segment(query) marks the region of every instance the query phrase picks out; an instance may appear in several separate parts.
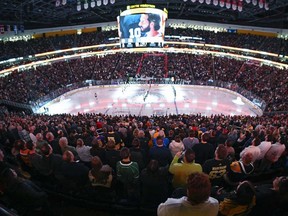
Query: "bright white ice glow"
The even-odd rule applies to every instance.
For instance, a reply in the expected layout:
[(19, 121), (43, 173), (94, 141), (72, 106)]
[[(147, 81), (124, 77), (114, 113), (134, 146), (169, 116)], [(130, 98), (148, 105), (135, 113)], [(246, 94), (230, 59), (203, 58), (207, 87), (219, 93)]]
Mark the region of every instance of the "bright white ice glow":
[(239, 105), (244, 105), (245, 104), (239, 96), (238, 95), (237, 99), (232, 100), (233, 103)]
[[(262, 116), (261, 110), (247, 102), (247, 100), (236, 94), (227, 90), (219, 90), (212, 87), (200, 86), (202, 87), (175, 85), (160, 85), (152, 84), (136, 85), (130, 84), (126, 85), (98, 87), (81, 88), (76, 91), (67, 92), (64, 96), (57, 97), (34, 112), (38, 113), (55, 114), (67, 113), (76, 114), (79, 112), (91, 113), (90, 112), (104, 113), (108, 115), (115, 115), (119, 114), (124, 115), (128, 114), (137, 115), (145, 115), (150, 116), (154, 114), (158, 115), (173, 114), (196, 114), (201, 113), (204, 115), (218, 114), (231, 115), (249, 115), (253, 116), (257, 115)], [(98, 98), (96, 102), (94, 96), (95, 90), (97, 90)]]

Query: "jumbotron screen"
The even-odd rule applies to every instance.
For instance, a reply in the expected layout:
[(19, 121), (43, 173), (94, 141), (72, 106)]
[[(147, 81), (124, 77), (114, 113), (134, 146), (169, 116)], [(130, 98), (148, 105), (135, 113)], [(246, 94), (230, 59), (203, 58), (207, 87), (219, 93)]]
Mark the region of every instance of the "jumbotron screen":
[(139, 47), (162, 47), (163, 45), (165, 33), (165, 23), (167, 19), (167, 13), (166, 9), (163, 10), (155, 8), (155, 5), (140, 4), (142, 5), (137, 5), (127, 6), (127, 10), (120, 13), (120, 16), (118, 16), (118, 29), (121, 47), (132, 47), (130, 48)]

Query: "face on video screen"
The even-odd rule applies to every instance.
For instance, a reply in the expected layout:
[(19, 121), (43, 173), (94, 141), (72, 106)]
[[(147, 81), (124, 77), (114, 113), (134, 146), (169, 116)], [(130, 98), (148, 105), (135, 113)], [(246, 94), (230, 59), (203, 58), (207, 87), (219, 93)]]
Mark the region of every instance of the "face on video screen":
[(144, 13), (142, 14), (135, 14), (123, 16), (120, 16), (120, 31), (119, 33), (121, 38), (132, 38), (151, 37), (162, 37), (163, 35), (163, 22), (161, 16), (158, 14), (148, 13)]

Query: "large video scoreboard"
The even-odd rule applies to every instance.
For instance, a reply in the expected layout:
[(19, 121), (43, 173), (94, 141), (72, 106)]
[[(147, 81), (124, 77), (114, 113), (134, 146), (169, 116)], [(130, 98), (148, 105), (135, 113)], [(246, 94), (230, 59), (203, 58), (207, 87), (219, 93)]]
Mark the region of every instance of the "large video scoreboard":
[(121, 47), (133, 48), (138, 47), (162, 47), (163, 45), (165, 33), (165, 23), (167, 19), (168, 15), (166, 9), (162, 10), (155, 7), (156, 5), (144, 4), (137, 5), (127, 6), (127, 10), (120, 13), (120, 16), (118, 16), (118, 29)]

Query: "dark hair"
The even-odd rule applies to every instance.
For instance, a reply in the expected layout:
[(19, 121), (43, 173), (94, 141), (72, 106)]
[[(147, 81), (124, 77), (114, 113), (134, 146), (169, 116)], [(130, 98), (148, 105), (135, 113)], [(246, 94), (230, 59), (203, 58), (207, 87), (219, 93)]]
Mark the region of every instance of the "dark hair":
[(209, 132), (208, 134), (207, 132), (203, 134), (201, 138), (202, 138), (202, 141), (207, 142), (208, 142), (210, 137)]
[(255, 195), (255, 190), (253, 185), (248, 181), (245, 181), (241, 183), (240, 184), (237, 188), (236, 193), (236, 200), (238, 204), (242, 205), (246, 205), (251, 203), (252, 202)]
[(132, 146), (136, 147), (136, 148), (140, 146), (140, 140), (138, 138), (134, 138), (132, 142)]
[(254, 146), (259, 146), (261, 142), (261, 141), (258, 137), (254, 139), (253, 140)]
[(92, 148), (95, 149), (99, 149), (100, 147), (99, 143), (97, 138), (94, 138), (91, 143), (92, 144)]
[(154, 28), (156, 31), (160, 29), (160, 23), (161, 19), (159, 15), (158, 14), (154, 14), (150, 13), (149, 12), (148, 17), (149, 22), (153, 22), (154, 24)]
[(20, 150), (20, 149), (23, 150), (25, 149), (25, 141), (21, 139), (17, 140), (16, 140), (14, 144), (14, 147)]
[(198, 136), (198, 132), (193, 130), (192, 129), (189, 133), (189, 137), (197, 137)]
[(205, 202), (209, 197), (211, 192), (211, 184), (208, 175), (203, 173), (196, 172), (189, 175), (187, 181), (187, 193), (188, 201), (195, 205)]
[(195, 159), (195, 152), (191, 149), (188, 148), (185, 152), (184, 156), (185, 156), (187, 163), (192, 163)]
[(180, 135), (176, 135), (174, 138), (174, 140), (179, 139), (181, 140), (181, 136)]
[(63, 159), (63, 160), (68, 162), (72, 162), (73, 154), (71, 151), (67, 150), (63, 153), (62, 157)]
[(91, 166), (95, 173), (96, 171), (96, 173), (99, 172), (103, 165), (102, 161), (101, 160), (98, 156), (95, 156), (91, 158)]
[(5, 194), (6, 190), (9, 190), (10, 186), (14, 185), (15, 183), (19, 182), (17, 176), (15, 176), (13, 170), (10, 168), (6, 166), (2, 166), (4, 167), (1, 167), (0, 178), (0, 190), (4, 192)]
[(271, 134), (267, 134), (269, 135), (266, 135), (267, 139), (267, 141), (273, 142), (274, 138)]
[(108, 140), (106, 147), (106, 148), (111, 150), (115, 148), (115, 142), (112, 140)]
[(287, 194), (288, 190), (288, 178), (286, 177), (282, 177), (280, 181), (279, 182), (279, 192), (282, 196), (282, 194)]
[(50, 153), (51, 147), (48, 143), (44, 143), (41, 148), (41, 152), (44, 156), (48, 156)]
[(232, 139), (228, 139), (225, 141), (225, 145), (228, 147), (232, 147), (234, 142)]
[(98, 156), (96, 156), (91, 159), (91, 168), (92, 166), (91, 172), (92, 176), (96, 179), (96, 182), (102, 184), (106, 184), (108, 180), (109, 176), (111, 173), (111, 171), (109, 170), (102, 170), (103, 164), (101, 160)]
[(258, 131), (254, 130), (252, 132), (254, 138), (259, 137), (259, 135)]
[(32, 150), (33, 150), (34, 144), (30, 139), (26, 144), (27, 149)]
[(247, 165), (253, 162), (253, 154), (250, 152), (245, 153), (247, 154), (243, 154), (242, 158), (241, 158), (243, 163), (246, 165)]
[(216, 150), (216, 153), (219, 159), (222, 160), (226, 158), (227, 156), (227, 150), (226, 148), (223, 144), (219, 144)]
[(156, 160), (151, 160), (147, 166), (147, 171), (151, 173), (157, 173), (159, 169), (159, 162)]
[(130, 150), (126, 147), (125, 147), (121, 149), (120, 154), (121, 159), (127, 159), (130, 155)]

